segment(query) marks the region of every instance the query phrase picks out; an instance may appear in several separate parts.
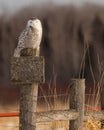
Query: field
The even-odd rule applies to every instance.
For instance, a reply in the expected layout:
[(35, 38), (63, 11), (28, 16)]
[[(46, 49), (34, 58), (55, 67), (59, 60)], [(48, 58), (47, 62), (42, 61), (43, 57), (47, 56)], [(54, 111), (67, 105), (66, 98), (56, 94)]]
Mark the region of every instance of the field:
[[(17, 12), (11, 17), (7, 12), (0, 17), (0, 87), (0, 113), (17, 112), (19, 111), (19, 88), (10, 85), (10, 60), (13, 55), (14, 49), (18, 42), (18, 38), (20, 33), (26, 25), (27, 20), (33, 17), (38, 17), (42, 21), (43, 31), (43, 36), (41, 44), (40, 51), (41, 55), (45, 57), (45, 74), (46, 84), (50, 84), (49, 89), (45, 93), (46, 88), (42, 90), (41, 88), (39, 91), (39, 96), (43, 95), (42, 99), (38, 98), (38, 104), (37, 111), (43, 111), (61, 109), (68, 109), (68, 96), (69, 90), (67, 87), (71, 78), (86, 78), (86, 95), (85, 110), (89, 111), (91, 109), (96, 109), (100, 109), (100, 90), (104, 85), (104, 7), (100, 6), (92, 5), (88, 5), (77, 8), (72, 6), (60, 7), (55, 6), (49, 7), (40, 7), (38, 8), (34, 6), (24, 8)], [(18, 117), (0, 117), (0, 130), (19, 130), (19, 122)], [(45, 123), (43, 124), (37, 124), (37, 129), (40, 130), (68, 130), (69, 122), (66, 121), (60, 122)], [(92, 119), (84, 123), (84, 130), (101, 130), (100, 125), (100, 121), (90, 118)], [(57, 89), (51, 89), (54, 85), (58, 85), (60, 89), (56, 90)], [(55, 95), (51, 98), (45, 96), (48, 94)], [(42, 101), (44, 103), (41, 105)]]
[[(62, 95), (62, 93), (55, 95), (55, 91), (56, 90), (50, 92), (51, 95), (54, 91), (54, 94), (52, 94), (56, 96), (51, 97), (51, 98), (43, 96), (40, 97), (43, 98), (38, 100), (38, 104), (37, 111), (40, 112), (50, 110), (64, 110), (69, 108), (68, 103), (68, 97), (67, 95), (68, 91), (64, 94), (66, 95)], [(67, 121), (59, 121), (55, 122), (51, 122), (39, 123), (37, 125), (37, 130), (68, 130), (69, 122)], [(14, 116), (15, 117), (0, 117), (0, 129), (7, 130), (19, 130), (19, 118)], [(11, 104), (6, 103), (6, 100), (4, 100), (4, 105), (1, 105), (0, 108), (0, 113), (15, 113), (19, 111), (19, 104), (18, 100), (12, 101)], [(91, 119), (84, 123), (84, 130), (101, 130), (100, 125), (101, 127), (101, 122), (95, 119), (91, 116)], [(93, 102), (94, 101), (90, 102), (90, 98), (94, 97), (91, 94), (90, 96), (86, 95), (87, 96), (86, 99), (89, 98), (89, 103), (87, 99), (87, 104), (85, 104), (86, 107), (84, 108), (88, 111), (93, 111), (93, 110), (95, 107), (96, 106), (98, 110), (99, 105), (99, 101), (98, 100), (98, 105)], [(6, 94), (5, 95), (1, 95), (3, 96), (2, 100), (5, 99), (9, 99), (10, 95)], [(15, 93), (14, 96), (14, 98), (19, 98), (19, 96), (14, 90), (11, 92)], [(44, 103), (41, 103), (41, 99), (42, 101)], [(88, 107), (91, 106), (91, 108)], [(98, 96), (97, 99), (99, 98)], [(93, 107), (92, 105), (93, 103)], [(95, 97), (94, 98), (95, 100)]]
[[(37, 130), (68, 130), (68, 125), (69, 125), (68, 121), (56, 121), (58, 122), (54, 122), (50, 123), (48, 122), (37, 124)], [(18, 117), (1, 117), (0, 120), (0, 130), (19, 130), (19, 121)], [(84, 130), (101, 130), (100, 127), (100, 121), (94, 119), (92, 120), (87, 121), (89, 122), (85, 122), (84, 126)], [(4, 109), (0, 108), (1, 111), (2, 109), (2, 112), (6, 112), (6, 114), (9, 108), (11, 110), (16, 108), (12, 106), (12, 108), (10, 105), (9, 107), (5, 107), (5, 111)]]

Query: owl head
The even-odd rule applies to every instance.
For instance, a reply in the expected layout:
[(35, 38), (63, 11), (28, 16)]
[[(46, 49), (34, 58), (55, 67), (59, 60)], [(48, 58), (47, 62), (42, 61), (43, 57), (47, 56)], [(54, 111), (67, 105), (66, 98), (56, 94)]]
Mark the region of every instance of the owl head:
[(35, 28), (39, 29), (37, 28), (42, 28), (42, 26), (40, 20), (36, 18), (34, 18), (30, 19), (27, 23), (28, 28), (29, 27)]

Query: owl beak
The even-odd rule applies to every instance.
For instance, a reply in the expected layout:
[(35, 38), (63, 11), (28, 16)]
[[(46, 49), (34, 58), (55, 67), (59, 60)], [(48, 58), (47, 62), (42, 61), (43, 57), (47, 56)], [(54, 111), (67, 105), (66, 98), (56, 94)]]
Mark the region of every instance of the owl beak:
[(31, 24), (30, 27), (33, 27)]
[(33, 26), (31, 25), (30, 24), (30, 29), (33, 30)]

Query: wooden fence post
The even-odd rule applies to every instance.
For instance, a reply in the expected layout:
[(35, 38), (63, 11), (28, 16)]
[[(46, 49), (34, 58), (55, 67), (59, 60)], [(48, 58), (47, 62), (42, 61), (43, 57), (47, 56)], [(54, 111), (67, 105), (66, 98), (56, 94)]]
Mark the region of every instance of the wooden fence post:
[(84, 113), (84, 109), (85, 97), (85, 79), (73, 79), (71, 80), (70, 95), (70, 101), (69, 105), (70, 104), (69, 108), (72, 109), (74, 109), (78, 111), (79, 113), (79, 117), (75, 120), (70, 121), (70, 122), (69, 126), (70, 130), (83, 130)]
[(33, 53), (33, 49), (29, 49), (28, 51), (27, 49), (22, 52), (20, 57), (13, 57), (11, 60), (11, 78), (12, 82), (18, 84), (20, 88), (20, 118), (19, 123), (20, 125), (19, 130), (36, 130), (36, 126), (35, 117), (37, 103), (38, 89), (38, 83), (43, 82), (44, 82), (44, 58), (39, 56), (32, 55)]
[[(101, 89), (100, 95), (101, 105), (101, 110), (104, 111), (104, 84)], [(101, 127), (103, 130), (104, 126), (104, 120), (102, 120), (101, 123)]]
[(20, 91), (20, 118), (19, 123), (20, 121), (19, 125), (20, 124), (19, 130), (36, 130), (36, 123), (32, 123), (34, 122), (34, 118), (33, 118), (36, 111), (37, 104), (38, 88), (38, 83), (35, 83), (31, 85), (21, 86)]

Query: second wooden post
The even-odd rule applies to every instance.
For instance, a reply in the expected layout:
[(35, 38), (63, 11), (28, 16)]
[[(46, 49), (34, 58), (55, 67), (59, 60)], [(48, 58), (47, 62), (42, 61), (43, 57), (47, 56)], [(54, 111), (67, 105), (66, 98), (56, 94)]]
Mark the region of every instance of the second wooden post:
[(79, 117), (75, 120), (70, 121), (70, 127), (69, 125), (70, 129), (71, 130), (83, 130), (84, 113), (84, 109), (85, 97), (85, 79), (73, 79), (71, 80), (70, 93), (70, 107), (69, 105), (70, 109), (74, 109), (79, 112)]

